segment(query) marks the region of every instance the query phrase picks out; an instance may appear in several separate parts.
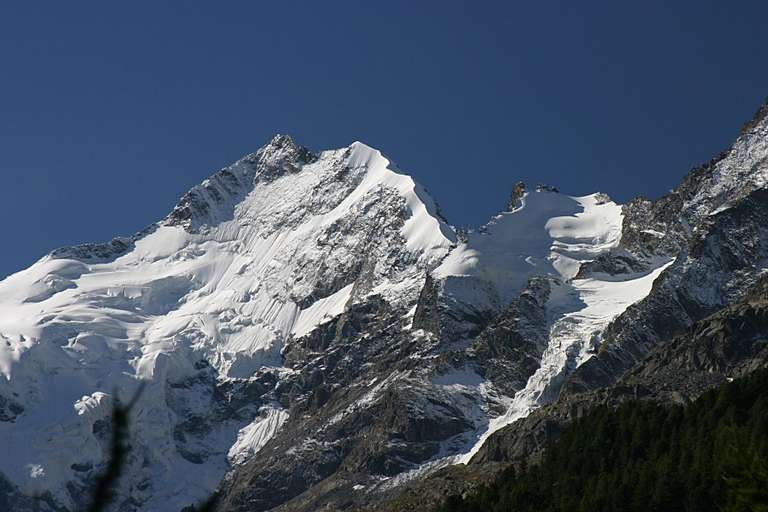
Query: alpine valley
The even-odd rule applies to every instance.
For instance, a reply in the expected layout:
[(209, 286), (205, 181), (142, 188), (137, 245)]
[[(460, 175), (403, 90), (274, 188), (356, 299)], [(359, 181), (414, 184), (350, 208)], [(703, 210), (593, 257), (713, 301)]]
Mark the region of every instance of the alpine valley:
[(690, 172), (673, 191), (654, 201), (639, 197), (622, 206), (602, 192), (573, 198), (550, 186), (515, 184), (504, 209), (478, 230), (459, 230), (448, 224), (429, 193), (378, 151), (358, 141), (345, 148), (314, 153), (282, 135), (191, 189), (165, 218), (131, 237), (58, 249), (0, 283), (0, 510), (76, 511), (87, 508), (95, 481), (109, 464), (114, 404), (131, 402), (128, 449), (112, 510), (177, 512), (217, 494), (217, 511), (428, 510), (451, 495), (468, 495), (506, 468), (535, 464), (569, 424), (598, 407), (615, 408), (626, 402), (687, 403), (709, 390), (768, 365), (768, 104), (762, 106), (728, 150)]

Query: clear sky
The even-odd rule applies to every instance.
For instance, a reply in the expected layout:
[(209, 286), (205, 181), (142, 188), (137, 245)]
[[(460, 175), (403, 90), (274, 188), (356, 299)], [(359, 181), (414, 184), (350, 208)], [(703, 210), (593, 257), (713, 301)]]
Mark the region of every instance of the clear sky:
[(374, 1), (343, 2), (237, 1), (215, 2), (3, 2), (0, 15), (0, 276), (19, 270), (55, 247), (131, 234), (166, 215), (184, 191), (240, 156), (261, 147), (275, 132), (291, 134), (298, 142), (315, 150), (345, 146), (358, 139), (378, 148), (430, 189), (453, 224), (478, 225), (502, 207), (515, 180), (550, 183), (573, 195), (602, 190), (623, 203), (639, 193), (655, 198), (676, 184), (689, 168), (727, 147), (768, 93), (768, 2), (684, 1), (524, 2)]

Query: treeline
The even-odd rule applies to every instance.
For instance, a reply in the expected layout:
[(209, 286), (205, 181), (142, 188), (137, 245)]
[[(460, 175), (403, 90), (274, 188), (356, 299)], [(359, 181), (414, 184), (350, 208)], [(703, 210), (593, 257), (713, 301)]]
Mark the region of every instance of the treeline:
[(629, 402), (616, 409), (601, 407), (570, 425), (556, 443), (549, 448), (541, 464), (516, 471), (510, 469), (502, 473), (494, 483), (465, 498), (451, 497), (436, 510), (440, 512), (576, 511), (583, 512), (617, 511), (768, 512), (768, 370), (760, 370), (707, 393), (694, 402), (684, 406)]

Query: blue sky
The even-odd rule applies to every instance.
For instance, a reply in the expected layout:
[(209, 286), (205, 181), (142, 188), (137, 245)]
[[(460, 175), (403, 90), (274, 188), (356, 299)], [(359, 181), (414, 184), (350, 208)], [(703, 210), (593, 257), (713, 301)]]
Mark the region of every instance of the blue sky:
[(690, 168), (725, 148), (768, 93), (768, 35), (764, 28), (768, 3), (701, 1), (691, 2), (397, 2), (28, 2), (4, 3), (0, 9), (0, 220), (2, 231), (0, 277), (23, 268), (54, 247), (130, 234), (164, 216), (186, 190), (228, 163), (264, 144), (275, 132), (287, 133), (311, 149), (339, 148), (359, 139), (380, 149), (430, 189), (453, 224), (478, 225), (502, 207), (515, 180), (550, 183), (573, 195), (601, 190), (623, 202), (640, 193), (655, 198), (676, 184)]

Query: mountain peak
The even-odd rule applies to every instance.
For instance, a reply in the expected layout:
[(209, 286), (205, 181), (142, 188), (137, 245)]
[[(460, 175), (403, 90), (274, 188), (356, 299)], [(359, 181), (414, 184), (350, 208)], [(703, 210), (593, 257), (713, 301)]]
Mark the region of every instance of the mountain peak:
[(257, 177), (262, 178), (273, 179), (285, 173), (297, 172), (304, 165), (314, 161), (318, 158), (308, 148), (298, 145), (290, 136), (283, 134), (276, 134), (269, 142), (255, 153), (247, 156), (244, 160), (253, 165)]
[(276, 133), (273, 137), (268, 144), (268, 146), (272, 146), (281, 147), (287, 145), (291, 145), (296, 146), (295, 142), (291, 136), (287, 134)]

